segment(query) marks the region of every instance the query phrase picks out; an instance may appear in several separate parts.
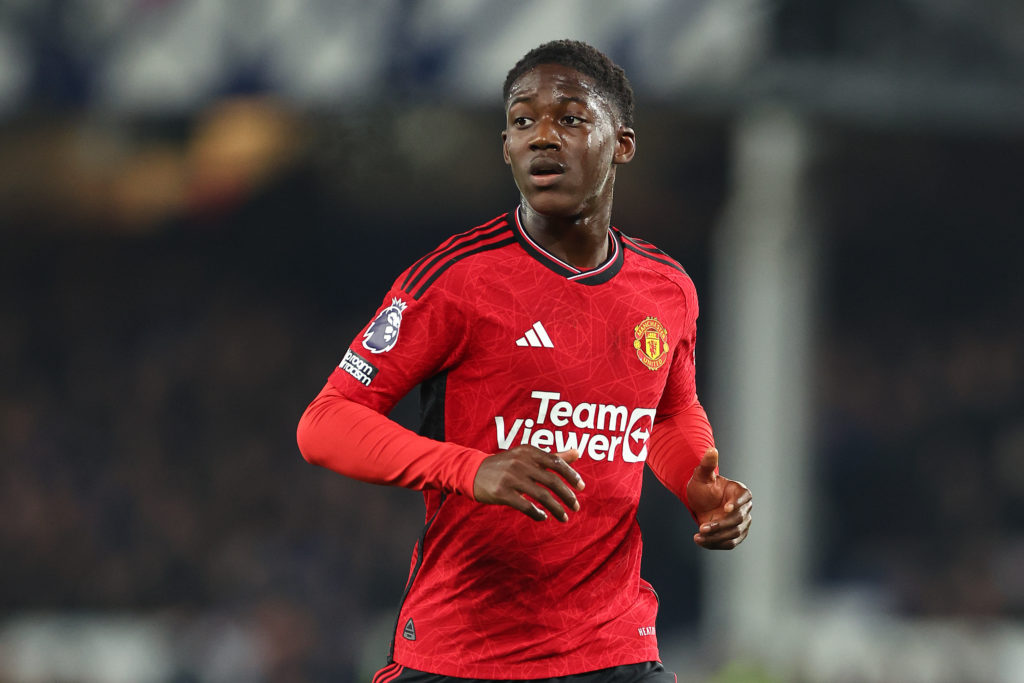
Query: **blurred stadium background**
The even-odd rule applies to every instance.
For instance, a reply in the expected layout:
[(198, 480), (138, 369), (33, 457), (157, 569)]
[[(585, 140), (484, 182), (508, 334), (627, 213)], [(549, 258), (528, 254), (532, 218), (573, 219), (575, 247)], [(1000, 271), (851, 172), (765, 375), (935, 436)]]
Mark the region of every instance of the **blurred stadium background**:
[[(619, 177), (615, 224), (662, 246), (688, 267), (702, 295), (699, 379), (729, 474), (750, 484), (756, 497), (754, 533), (742, 549), (714, 556), (696, 551), (684, 509), (651, 478), (640, 515), (647, 543), (644, 571), (663, 597), (658, 629), (666, 661), (686, 682), (1011, 682), (1024, 680), (1024, 242), (1024, 5), (1017, 0), (532, 1), (180, 0), (1, 0), (0, 19), (0, 682), (362, 682), (381, 664), (421, 517), (419, 494), (356, 484), (304, 464), (294, 444), (294, 423), (398, 272), (442, 238), (512, 208), (518, 196), (498, 152), (503, 74), (523, 52), (548, 39), (571, 36), (593, 42), (627, 68), (637, 92), (639, 155)], [(395, 417), (414, 425), (415, 405), (405, 401)]]

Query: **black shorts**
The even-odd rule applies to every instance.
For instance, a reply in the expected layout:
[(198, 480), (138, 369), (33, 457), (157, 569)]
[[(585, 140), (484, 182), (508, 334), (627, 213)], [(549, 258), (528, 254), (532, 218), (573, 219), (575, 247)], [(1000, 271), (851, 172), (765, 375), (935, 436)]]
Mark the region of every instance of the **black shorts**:
[[(666, 671), (659, 662), (646, 662), (644, 663), (618, 666), (590, 672), (545, 679), (533, 679), (519, 683), (677, 683), (676, 674)], [(373, 678), (371, 683), (501, 683), (499, 681), (450, 677), (409, 669), (395, 662), (377, 672)]]

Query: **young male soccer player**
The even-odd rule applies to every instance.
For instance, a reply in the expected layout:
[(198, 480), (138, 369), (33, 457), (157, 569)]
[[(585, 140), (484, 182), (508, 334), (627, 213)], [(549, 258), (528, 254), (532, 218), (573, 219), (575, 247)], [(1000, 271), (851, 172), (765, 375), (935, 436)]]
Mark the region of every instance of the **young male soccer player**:
[[(632, 91), (622, 70), (589, 44), (558, 40), (532, 50), (510, 70), (504, 88), (506, 116), (502, 150), (522, 196), (518, 208), (446, 241), (399, 275), (374, 319), (350, 346), (329, 381), (301, 418), (297, 441), (306, 460), (360, 480), (424, 490), (427, 523), (415, 548), (387, 665), (374, 676), (375, 683), (507, 680), (549, 680), (606, 683), (675, 681), (660, 664), (655, 633), (656, 594), (640, 576), (641, 538), (636, 520), (644, 463), (685, 503), (699, 524), (693, 540), (705, 548), (733, 548), (748, 535), (752, 494), (741, 484), (719, 476), (711, 429), (695, 392), (694, 353), (698, 307), (695, 288), (682, 267), (661, 251), (610, 226), (615, 169), (633, 158)], [(422, 384), (423, 425), (418, 436), (384, 416), (416, 384)]]

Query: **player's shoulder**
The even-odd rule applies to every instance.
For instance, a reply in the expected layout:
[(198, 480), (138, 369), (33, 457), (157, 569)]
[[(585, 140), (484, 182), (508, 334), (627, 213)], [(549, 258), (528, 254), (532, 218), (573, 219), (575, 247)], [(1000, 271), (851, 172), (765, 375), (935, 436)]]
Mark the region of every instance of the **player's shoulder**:
[(415, 262), (400, 275), (396, 282), (397, 287), (408, 294), (414, 299), (419, 299), (445, 275), (450, 273), (453, 267), (468, 260), (477, 259), (515, 243), (516, 239), (511, 222), (510, 213), (506, 212), (484, 223), (449, 237), (436, 248)]
[(685, 290), (691, 290), (693, 286), (692, 280), (683, 266), (673, 257), (650, 242), (643, 239), (627, 235), (620, 230), (616, 230), (626, 257), (639, 267), (657, 273), (674, 282)]

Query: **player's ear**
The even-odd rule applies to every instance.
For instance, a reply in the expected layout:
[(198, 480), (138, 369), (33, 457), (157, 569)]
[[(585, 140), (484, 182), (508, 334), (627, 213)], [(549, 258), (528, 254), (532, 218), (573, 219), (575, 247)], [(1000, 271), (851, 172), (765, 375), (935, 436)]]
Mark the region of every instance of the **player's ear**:
[(508, 138), (506, 129), (501, 131), (502, 147), (503, 157), (506, 165), (511, 165), (511, 161), (509, 156), (508, 147)]
[(636, 140), (635, 131), (631, 128), (623, 125), (619, 125), (616, 135), (616, 142), (615, 153), (613, 157), (613, 163), (618, 164), (622, 164), (629, 163), (635, 154), (636, 148)]

